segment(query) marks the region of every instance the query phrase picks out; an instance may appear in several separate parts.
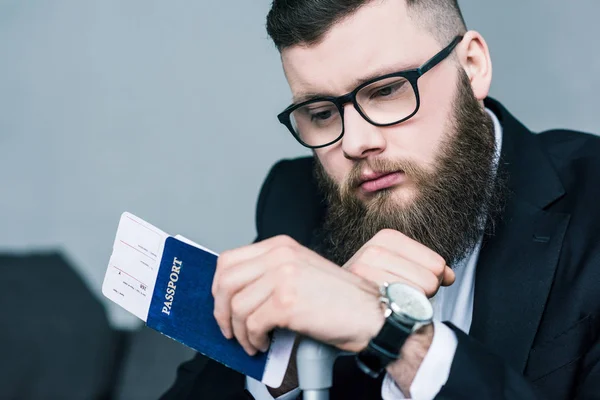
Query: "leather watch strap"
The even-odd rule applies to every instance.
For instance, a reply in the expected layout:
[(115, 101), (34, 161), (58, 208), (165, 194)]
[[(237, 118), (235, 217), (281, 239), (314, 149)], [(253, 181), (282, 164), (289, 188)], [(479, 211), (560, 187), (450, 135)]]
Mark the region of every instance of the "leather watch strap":
[(357, 354), (356, 359), (361, 370), (371, 377), (376, 378), (380, 375), (388, 364), (396, 360), (399, 356), (402, 347), (411, 332), (410, 328), (399, 323), (391, 318), (386, 318), (383, 326), (379, 333), (369, 343), (366, 349)]
[(399, 356), (399, 352), (406, 339), (411, 333), (412, 328), (404, 325), (398, 322), (391, 317), (387, 317), (385, 322), (377, 336), (372, 339), (372, 342), (381, 348), (393, 353), (395, 359)]

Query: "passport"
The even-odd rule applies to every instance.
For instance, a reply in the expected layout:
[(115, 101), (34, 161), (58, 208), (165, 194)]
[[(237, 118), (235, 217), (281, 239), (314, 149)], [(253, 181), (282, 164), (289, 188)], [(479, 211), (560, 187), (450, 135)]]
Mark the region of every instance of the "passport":
[(131, 213), (125, 212), (120, 219), (102, 289), (104, 296), (138, 317), (149, 327), (232, 369), (272, 387), (280, 387), (292, 352), (295, 334), (289, 330), (277, 329), (270, 334), (271, 343), (267, 352), (259, 352), (253, 356), (248, 355), (236, 340), (224, 337), (213, 315), (214, 301), (211, 290), (218, 254), (180, 235), (172, 236)]

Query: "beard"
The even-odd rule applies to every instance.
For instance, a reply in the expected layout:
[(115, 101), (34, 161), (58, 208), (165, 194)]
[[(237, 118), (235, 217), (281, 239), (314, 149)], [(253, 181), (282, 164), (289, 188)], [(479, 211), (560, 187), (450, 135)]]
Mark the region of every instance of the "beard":
[[(337, 184), (328, 175), (316, 156), (315, 177), (326, 201), (327, 209), (322, 227), (317, 234), (317, 245), (315, 250), (338, 265), (343, 265), (369, 240), (382, 229), (392, 229), (400, 232), (434, 251), (444, 258), (451, 267), (470, 254), (478, 243), (488, 224), (501, 211), (503, 202), (503, 179), (496, 171), (497, 163), (494, 125), (490, 117), (475, 98), (467, 74), (461, 68), (456, 97), (453, 102), (453, 118), (444, 136), (432, 171), (427, 171), (409, 160), (392, 160), (379, 158), (357, 162), (343, 184)], [(402, 171), (415, 186), (416, 192), (412, 199), (405, 202), (394, 200), (394, 188), (380, 190), (364, 201), (357, 197), (360, 175), (365, 164), (375, 171), (384, 172)]]

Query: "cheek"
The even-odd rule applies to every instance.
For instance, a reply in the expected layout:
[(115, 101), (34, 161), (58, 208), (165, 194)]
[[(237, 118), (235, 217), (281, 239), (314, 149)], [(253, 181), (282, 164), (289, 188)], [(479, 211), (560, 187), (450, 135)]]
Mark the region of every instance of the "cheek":
[(431, 172), (434, 167), (435, 161), (444, 135), (447, 130), (443, 122), (445, 119), (436, 115), (438, 111), (430, 113), (424, 112), (427, 110), (420, 110), (416, 116), (400, 125), (396, 127), (390, 127), (386, 135), (387, 145), (386, 151), (382, 156), (387, 159), (392, 160), (406, 160), (414, 163), (421, 168), (427, 171)]
[(455, 94), (455, 85), (452, 81), (452, 77), (444, 79), (444, 74), (440, 73), (429, 76), (425, 75), (419, 82), (420, 106), (418, 113), (408, 121), (396, 128), (398, 131), (389, 136), (389, 142), (396, 142), (395, 148), (404, 148), (407, 153), (403, 155), (419, 163), (424, 167), (428, 165), (433, 165), (438, 154), (442, 143), (447, 135), (452, 133), (453, 101)]
[(348, 160), (343, 154), (340, 143), (336, 145), (321, 149), (314, 150), (314, 152), (323, 166), (328, 175), (338, 184), (342, 184), (344, 180), (349, 173), (353, 165), (352, 161)]

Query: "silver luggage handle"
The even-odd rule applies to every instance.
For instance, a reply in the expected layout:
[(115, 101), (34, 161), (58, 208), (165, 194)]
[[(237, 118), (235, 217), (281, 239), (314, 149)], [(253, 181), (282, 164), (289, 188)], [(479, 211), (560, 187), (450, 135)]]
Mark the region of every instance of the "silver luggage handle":
[(301, 339), (296, 355), (297, 359), (298, 383), (303, 395), (302, 400), (329, 400), (329, 390), (332, 386), (333, 366), (336, 359), (341, 353), (339, 349), (316, 341), (306, 337)]

